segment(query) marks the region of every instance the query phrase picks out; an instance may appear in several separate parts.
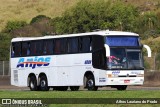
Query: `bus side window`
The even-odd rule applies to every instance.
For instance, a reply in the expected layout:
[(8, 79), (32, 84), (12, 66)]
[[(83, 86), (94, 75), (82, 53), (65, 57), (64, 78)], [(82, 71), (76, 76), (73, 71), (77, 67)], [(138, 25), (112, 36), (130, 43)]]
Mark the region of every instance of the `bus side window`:
[(44, 40), (43, 44), (44, 42), (43, 47), (43, 54), (45, 55), (49, 55), (53, 54), (53, 48), (54, 44), (53, 46), (53, 40)]
[(12, 50), (13, 48), (12, 53), (12, 57), (20, 57), (21, 55), (21, 43), (19, 42), (14, 43), (12, 45)]
[(67, 39), (63, 38), (64, 39), (60, 39), (60, 54), (66, 54), (67, 52)]
[(23, 42), (22, 45), (22, 56), (29, 56), (30, 54), (30, 42)]
[(92, 51), (92, 37), (90, 35), (89, 40), (90, 51)]
[(47, 41), (42, 42), (44, 43), (43, 46), (43, 54), (46, 55), (47, 53)]
[(49, 54), (53, 54), (54, 42), (53, 40), (49, 40), (48, 45), (48, 52)]
[(42, 53), (42, 49), (43, 41), (42, 40), (38, 40), (37, 42), (36, 40), (36, 55), (41, 55)]
[(11, 51), (11, 57), (14, 57), (15, 55), (15, 48), (14, 44), (12, 44)]
[(30, 48), (31, 46), (30, 51), (31, 55), (35, 55), (36, 51), (36, 46), (35, 41), (31, 41)]
[(28, 44), (27, 47), (28, 45), (27, 50), (27, 54), (29, 57), (30, 53), (30, 42), (26, 43)]
[(69, 38), (68, 41), (68, 53), (77, 53), (78, 51), (78, 38)]
[(60, 54), (60, 39), (56, 39), (55, 42), (54, 53), (56, 54)]
[(80, 37), (79, 44), (80, 42), (79, 47), (80, 52), (90, 52), (91, 50), (91, 38), (89, 37)]

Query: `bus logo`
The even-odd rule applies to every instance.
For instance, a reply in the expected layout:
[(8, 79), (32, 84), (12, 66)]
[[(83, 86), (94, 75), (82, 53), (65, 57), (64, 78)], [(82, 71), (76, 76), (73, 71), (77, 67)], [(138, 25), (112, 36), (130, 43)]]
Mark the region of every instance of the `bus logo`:
[(43, 58), (45, 57), (41, 57), (37, 58), (39, 57), (33, 57), (35, 58), (30, 58), (24, 59), (26, 58), (20, 58), (17, 65), (17, 68), (21, 67), (22, 68), (27, 67), (31, 67), (33, 69), (37, 67), (46, 66), (48, 66), (50, 63), (51, 58), (49, 57)]
[(90, 60), (85, 60), (84, 64), (91, 64), (92, 61)]
[(111, 71), (113, 72), (111, 73), (116, 75), (117, 73), (117, 75), (121, 72), (119, 71)]

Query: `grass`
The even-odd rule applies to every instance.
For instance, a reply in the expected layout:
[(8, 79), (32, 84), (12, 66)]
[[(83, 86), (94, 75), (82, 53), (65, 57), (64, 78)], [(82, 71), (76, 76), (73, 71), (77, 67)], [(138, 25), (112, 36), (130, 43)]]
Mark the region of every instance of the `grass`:
[[(37, 92), (31, 91), (9, 91), (1, 90), (0, 93), (0, 98), (160, 98), (160, 90), (137, 90), (119, 91), (108, 91), (102, 90), (104, 91), (74, 91), (76, 92), (70, 91), (50, 91), (46, 92), (36, 91)], [(141, 104), (52, 104), (48, 106), (51, 107), (73, 107), (77, 106), (78, 107), (91, 107), (89, 106), (96, 107), (131, 107), (138, 107), (143, 105)], [(159, 104), (154, 105), (152, 104), (145, 104), (146, 107), (159, 107)]]
[(110, 91), (106, 90), (108, 91), (75, 91), (77, 92), (69, 91), (50, 91), (46, 92), (36, 91), (37, 92), (31, 91), (0, 91), (0, 98), (160, 98), (160, 90), (137, 90), (131, 91), (133, 90), (123, 91)]
[(0, 0), (0, 30), (2, 30), (7, 22), (7, 21), (12, 20), (23, 20), (29, 22), (34, 17), (38, 15), (44, 15), (48, 16), (52, 18), (58, 16), (59, 16), (68, 8), (74, 5), (78, 0)]

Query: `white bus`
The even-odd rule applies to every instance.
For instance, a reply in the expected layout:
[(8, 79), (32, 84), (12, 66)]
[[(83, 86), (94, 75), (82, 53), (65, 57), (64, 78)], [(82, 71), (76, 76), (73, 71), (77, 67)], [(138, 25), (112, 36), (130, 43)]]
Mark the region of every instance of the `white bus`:
[(99, 31), (84, 33), (75, 34), (59, 35), (53, 35), (41, 37), (29, 37), (13, 38), (11, 41), (11, 56), (10, 60), (11, 70), (11, 85), (23, 87), (29, 86), (32, 91), (40, 90), (43, 91), (48, 91), (50, 87), (56, 90), (66, 91), (69, 86), (71, 90), (74, 91), (78, 90), (80, 86), (83, 86), (89, 90), (96, 90), (100, 87), (109, 86), (113, 88), (117, 88), (119, 90), (125, 90), (128, 85), (143, 85), (144, 79), (144, 70), (142, 50), (143, 47), (147, 49), (148, 54), (149, 58), (151, 55), (151, 51), (149, 47), (140, 43), (139, 35), (134, 33), (129, 32), (111, 31), (108, 30), (104, 31)]

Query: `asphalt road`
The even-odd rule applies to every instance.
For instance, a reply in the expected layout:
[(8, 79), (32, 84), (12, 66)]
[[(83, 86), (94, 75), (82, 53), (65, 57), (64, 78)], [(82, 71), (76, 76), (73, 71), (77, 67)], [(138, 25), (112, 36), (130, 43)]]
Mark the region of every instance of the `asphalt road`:
[[(10, 83), (10, 77), (4, 76), (3, 78), (1, 75), (0, 80), (0, 90), (11, 90), (15, 91), (13, 90), (17, 91), (16, 90), (24, 91), (28, 91), (31, 90), (27, 87), (21, 87), (11, 86)], [(160, 90), (160, 82), (159, 81), (153, 82), (154, 81), (150, 82), (144, 82), (146, 83), (142, 86), (129, 86), (128, 85), (127, 90), (136, 90), (134, 91), (143, 90)], [(104, 87), (100, 88), (102, 87), (99, 87), (98, 90), (104, 90), (102, 91), (109, 90), (118, 90), (116, 88)], [(86, 90), (88, 89), (84, 89), (83, 87), (80, 87), (80, 90)], [(52, 90), (52, 89), (53, 88), (49, 89)], [(70, 90), (69, 88), (68, 90)]]

